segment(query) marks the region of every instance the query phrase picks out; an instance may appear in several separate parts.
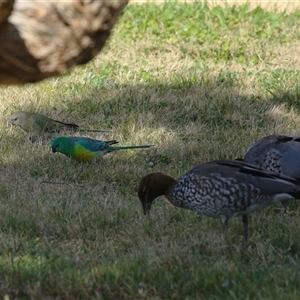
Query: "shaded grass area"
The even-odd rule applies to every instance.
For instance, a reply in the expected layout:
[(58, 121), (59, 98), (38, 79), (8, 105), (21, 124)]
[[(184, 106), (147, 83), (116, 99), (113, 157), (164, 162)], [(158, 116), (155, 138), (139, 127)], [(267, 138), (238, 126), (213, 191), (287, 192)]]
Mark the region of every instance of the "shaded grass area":
[[(173, 207), (164, 200), (156, 201), (150, 218), (144, 217), (135, 189), (140, 178), (149, 172), (160, 171), (178, 177), (192, 167), (203, 162), (216, 159), (241, 157), (249, 145), (262, 136), (274, 133), (299, 134), (299, 32), (299, 10), (292, 13), (267, 12), (259, 8), (252, 10), (246, 5), (239, 7), (212, 8), (200, 3), (189, 4), (166, 3), (159, 6), (150, 3), (142, 6), (129, 6), (120, 19), (106, 48), (96, 60), (67, 73), (63, 77), (21, 87), (1, 87), (0, 184), (0, 295), (16, 299), (280, 299), (299, 299), (299, 206), (296, 201), (290, 204), (287, 216), (280, 214), (280, 206), (274, 206), (250, 216), (250, 241), (243, 244), (241, 219), (231, 220), (226, 235), (222, 234), (219, 221)], [(81, 164), (50, 152), (49, 140), (32, 144), (25, 141), (23, 132), (17, 128), (9, 128), (6, 123), (10, 114), (19, 109), (43, 113), (53, 118), (76, 123), (86, 128), (111, 128), (114, 132), (101, 135), (89, 134), (95, 138), (119, 140), (120, 145), (139, 144), (155, 144), (155, 148), (138, 151), (133, 150), (114, 153), (95, 163)]]

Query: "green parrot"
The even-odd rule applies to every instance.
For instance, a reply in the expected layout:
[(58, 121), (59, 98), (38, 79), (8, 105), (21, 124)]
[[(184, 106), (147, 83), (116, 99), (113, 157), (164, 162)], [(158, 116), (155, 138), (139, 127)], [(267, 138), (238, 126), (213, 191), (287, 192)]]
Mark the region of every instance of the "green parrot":
[(66, 137), (62, 137), (58, 137), (51, 141), (52, 152), (58, 152), (62, 153), (71, 158), (81, 162), (87, 161), (91, 161), (97, 158), (102, 157), (106, 154), (117, 150), (121, 150), (137, 148), (148, 148), (154, 145), (123, 146), (110, 146), (119, 143), (115, 140), (105, 141), (97, 140), (86, 137), (72, 137), (70, 136)]
[(59, 132), (63, 130), (71, 130), (79, 132), (87, 131), (92, 132), (111, 132), (111, 130), (88, 130), (80, 128), (77, 124), (66, 123), (49, 118), (47, 116), (40, 114), (23, 111), (19, 111), (10, 116), (9, 121), (10, 124), (19, 126), (25, 131), (27, 132), (27, 138), (32, 141), (37, 137), (45, 133), (52, 133)]

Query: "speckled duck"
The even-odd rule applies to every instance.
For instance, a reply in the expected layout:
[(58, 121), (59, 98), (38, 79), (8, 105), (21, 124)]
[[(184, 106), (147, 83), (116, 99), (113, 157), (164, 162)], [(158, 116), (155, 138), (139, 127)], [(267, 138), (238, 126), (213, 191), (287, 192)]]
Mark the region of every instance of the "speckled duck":
[[(300, 136), (276, 135), (271, 135), (264, 137), (256, 142), (251, 146), (247, 150), (244, 155), (244, 160), (259, 167), (275, 172), (279, 173), (296, 178), (300, 178)], [(287, 201), (282, 201), (282, 205), (285, 212), (288, 204), (288, 199)]]
[(139, 184), (138, 191), (138, 195), (142, 203), (144, 214), (149, 214), (153, 201), (158, 197), (164, 195), (173, 205), (192, 210), (207, 216), (221, 219), (223, 231), (227, 228), (229, 219), (240, 216), (242, 216), (245, 241), (248, 237), (248, 214), (262, 209), (274, 203), (294, 198), (300, 197), (300, 192), (299, 181), (290, 177), (265, 170), (240, 160), (220, 160), (206, 163), (196, 166), (177, 180), (163, 173), (151, 173), (142, 178)]

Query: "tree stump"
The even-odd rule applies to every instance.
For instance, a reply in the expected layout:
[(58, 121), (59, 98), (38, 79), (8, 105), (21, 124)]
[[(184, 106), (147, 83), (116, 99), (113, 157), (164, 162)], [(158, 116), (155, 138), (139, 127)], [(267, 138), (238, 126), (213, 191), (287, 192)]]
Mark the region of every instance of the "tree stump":
[(87, 63), (102, 49), (119, 14), (127, 4), (129, 0), (78, 0), (68, 1), (64, 0), (46, 1), (32, 0), (28, 1), (16, 0), (0, 0), (0, 84), (22, 84), (30, 82), (36, 82), (58, 74), (73, 66)]

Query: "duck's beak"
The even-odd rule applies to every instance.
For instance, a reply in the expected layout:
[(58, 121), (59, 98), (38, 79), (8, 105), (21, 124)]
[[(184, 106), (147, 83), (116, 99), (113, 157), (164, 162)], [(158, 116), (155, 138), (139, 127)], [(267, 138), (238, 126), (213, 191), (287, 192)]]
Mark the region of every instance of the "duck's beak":
[(142, 202), (143, 209), (144, 215), (148, 215), (150, 214), (151, 204), (153, 203), (149, 202)]

